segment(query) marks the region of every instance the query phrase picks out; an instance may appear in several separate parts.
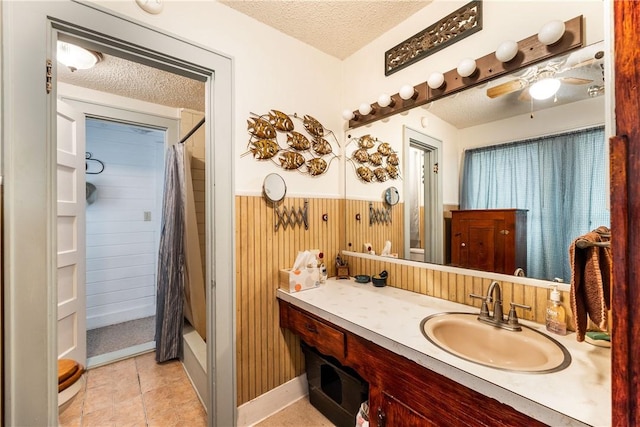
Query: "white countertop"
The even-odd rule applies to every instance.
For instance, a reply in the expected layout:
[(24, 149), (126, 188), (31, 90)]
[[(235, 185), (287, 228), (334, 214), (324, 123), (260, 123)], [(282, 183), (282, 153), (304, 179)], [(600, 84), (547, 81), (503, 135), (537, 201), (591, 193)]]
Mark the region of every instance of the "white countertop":
[[(578, 425), (607, 426), (611, 424), (610, 349), (576, 342), (574, 332), (566, 336), (550, 335), (566, 347), (572, 358), (571, 365), (562, 371), (546, 374), (537, 374), (510, 372), (491, 368), (469, 362), (448, 353), (428, 341), (420, 330), (420, 322), (427, 316), (444, 311), (479, 312), (477, 308), (391, 287), (376, 288), (370, 283), (361, 285), (352, 280), (328, 279), (326, 283), (317, 288), (291, 294), (281, 290), (276, 291), (279, 298), (415, 362), (431, 370), (512, 407), (521, 412), (552, 426)], [(522, 324), (547, 334), (543, 325), (521, 320)]]

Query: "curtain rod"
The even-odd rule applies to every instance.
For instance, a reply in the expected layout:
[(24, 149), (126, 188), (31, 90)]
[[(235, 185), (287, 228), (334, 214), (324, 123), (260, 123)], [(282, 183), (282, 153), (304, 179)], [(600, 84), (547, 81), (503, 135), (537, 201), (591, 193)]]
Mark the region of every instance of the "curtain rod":
[(205, 122), (205, 118), (203, 117), (198, 124), (182, 138), (179, 142), (181, 144), (183, 143), (193, 135)]

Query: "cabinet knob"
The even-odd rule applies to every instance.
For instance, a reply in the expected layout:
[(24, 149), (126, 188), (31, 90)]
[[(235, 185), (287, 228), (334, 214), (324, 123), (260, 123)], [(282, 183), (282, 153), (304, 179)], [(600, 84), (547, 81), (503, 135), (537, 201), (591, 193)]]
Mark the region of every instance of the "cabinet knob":
[(500, 229), (500, 233), (504, 235), (508, 235), (509, 234), (509, 230), (505, 229), (501, 230)]
[(464, 243), (461, 243), (462, 248), (463, 247), (466, 247), (466, 243), (462, 242)]

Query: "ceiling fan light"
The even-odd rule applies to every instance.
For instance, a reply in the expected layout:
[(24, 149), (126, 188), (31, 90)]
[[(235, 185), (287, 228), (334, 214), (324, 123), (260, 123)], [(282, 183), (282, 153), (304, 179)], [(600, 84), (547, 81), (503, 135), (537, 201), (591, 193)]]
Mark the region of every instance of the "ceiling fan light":
[(538, 40), (545, 45), (551, 45), (555, 43), (561, 39), (565, 31), (565, 23), (560, 20), (554, 20), (547, 23), (542, 26), (538, 33)]
[(549, 98), (555, 95), (559, 89), (561, 84), (559, 80), (554, 78), (546, 78), (536, 82), (530, 86), (529, 91), (530, 96), (537, 100), (544, 100)]
[(101, 56), (99, 53), (88, 50), (73, 44), (62, 41), (57, 41), (57, 60), (64, 65), (68, 67), (73, 71), (81, 69), (89, 69), (96, 65), (101, 60)]
[(507, 62), (513, 59), (517, 55), (518, 51), (518, 43), (513, 40), (508, 40), (501, 43), (496, 50), (495, 55), (497, 59), (501, 62)]

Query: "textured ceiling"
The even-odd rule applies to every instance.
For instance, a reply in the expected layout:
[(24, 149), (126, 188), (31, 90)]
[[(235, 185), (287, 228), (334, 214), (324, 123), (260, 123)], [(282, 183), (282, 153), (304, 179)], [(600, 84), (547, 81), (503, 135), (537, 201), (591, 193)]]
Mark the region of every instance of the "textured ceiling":
[[(430, 112), (460, 129), (511, 117), (541, 110), (590, 98), (588, 91), (589, 87), (604, 85), (603, 58), (588, 65), (554, 75), (559, 78), (574, 77), (592, 80), (590, 83), (577, 85), (562, 83), (556, 95), (556, 99), (552, 98), (541, 101), (520, 100), (521, 90), (491, 99), (486, 94), (487, 88), (494, 87), (524, 74), (524, 70), (513, 75), (502, 77), (484, 85), (466, 90), (458, 94), (434, 102), (428, 107)], [(562, 61), (563, 67), (569, 67), (593, 58), (598, 51), (604, 51), (604, 42), (585, 47), (561, 58), (553, 58), (552, 61)], [(539, 66), (545, 66), (542, 62)]]
[(204, 83), (188, 78), (114, 56), (103, 54), (103, 59), (93, 69), (72, 71), (58, 63), (58, 80), (65, 83), (131, 98), (176, 108), (186, 108), (198, 111), (204, 111), (205, 107), (204, 90)]
[(313, 1), (289, 0), (282, 1), (266, 0), (218, 0), (223, 4), (232, 8), (339, 59), (346, 58), (382, 34), (399, 24), (413, 14), (428, 5), (432, 0), (411, 1), (405, 0), (381, 0), (373, 1), (359, 0), (345, 1), (335, 0)]

